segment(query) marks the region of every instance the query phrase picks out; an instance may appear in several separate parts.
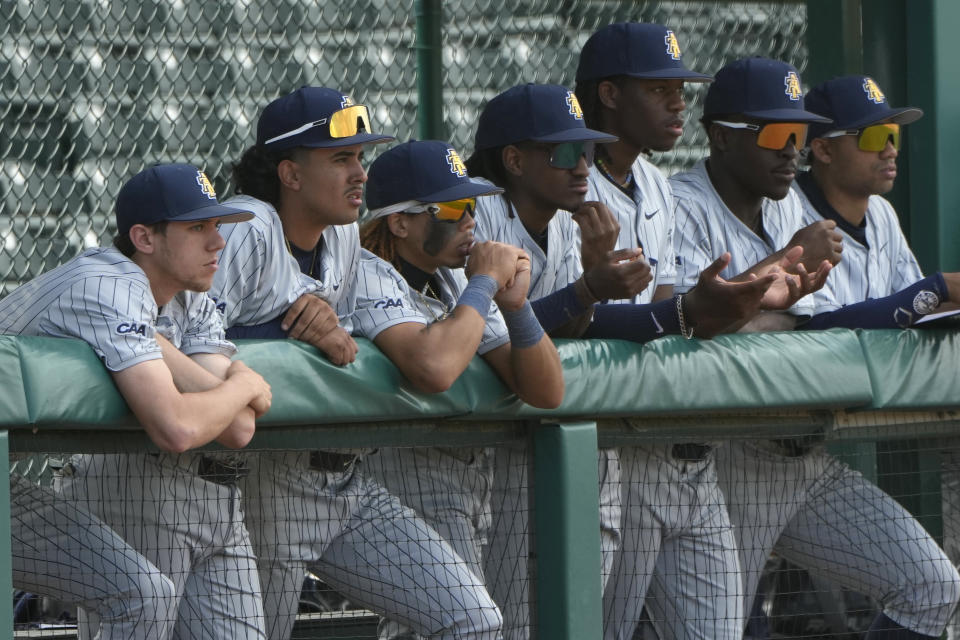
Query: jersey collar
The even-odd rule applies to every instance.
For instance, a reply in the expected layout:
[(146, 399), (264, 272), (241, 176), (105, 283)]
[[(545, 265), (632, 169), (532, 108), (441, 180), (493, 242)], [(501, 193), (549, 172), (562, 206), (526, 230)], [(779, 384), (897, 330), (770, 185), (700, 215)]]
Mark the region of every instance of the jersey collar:
[(795, 181), (818, 213), (825, 219), (834, 220), (841, 229), (860, 244), (869, 249), (866, 231), (867, 219), (866, 215), (860, 225), (853, 225), (840, 215), (828, 201), (810, 171), (799, 172)]

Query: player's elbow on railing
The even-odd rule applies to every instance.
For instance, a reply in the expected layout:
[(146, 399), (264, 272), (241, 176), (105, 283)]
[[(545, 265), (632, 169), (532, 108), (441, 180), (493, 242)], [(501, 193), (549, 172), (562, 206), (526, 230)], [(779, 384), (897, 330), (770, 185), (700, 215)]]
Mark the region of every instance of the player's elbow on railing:
[(253, 410), (249, 408), (245, 408), (223, 432), (215, 439), (219, 444), (225, 447), (233, 449), (240, 449), (246, 447), (251, 441), (256, 431), (255, 420)]
[(400, 367), (403, 374), (418, 391), (431, 394), (446, 392), (453, 384), (462, 372), (444, 362), (442, 358), (429, 358), (425, 357)]
[(564, 388), (562, 384), (558, 386), (552, 385), (547, 385), (536, 389), (531, 393), (518, 394), (525, 403), (536, 408), (543, 409), (556, 409), (561, 405), (564, 397)]
[(199, 429), (185, 421), (172, 418), (144, 425), (149, 437), (158, 448), (167, 453), (183, 453), (203, 443), (196, 442)]

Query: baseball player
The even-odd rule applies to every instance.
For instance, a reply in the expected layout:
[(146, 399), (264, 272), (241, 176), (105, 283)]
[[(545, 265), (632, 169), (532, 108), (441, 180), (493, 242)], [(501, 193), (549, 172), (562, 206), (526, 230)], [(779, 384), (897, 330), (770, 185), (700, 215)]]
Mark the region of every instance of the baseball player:
[[(902, 126), (921, 118), (920, 108), (891, 108), (878, 84), (868, 76), (855, 75), (836, 78), (814, 87), (805, 97), (806, 109), (833, 120), (831, 124), (811, 126), (808, 158), (812, 170), (798, 174), (794, 188), (804, 206), (804, 221), (834, 220), (845, 244), (844, 256), (824, 289), (814, 295), (817, 313), (807, 327), (845, 326), (850, 328), (906, 326), (938, 307), (938, 302), (960, 300), (960, 273), (938, 273), (925, 278), (902, 232), (894, 208), (881, 196), (893, 188)], [(840, 584), (868, 593), (883, 605), (883, 610), (872, 625), (873, 634), (899, 638), (939, 637), (960, 597), (960, 586), (943, 553), (916, 520), (886, 495), (837, 462), (829, 486), (844, 485), (844, 497), (850, 496), (848, 487), (855, 487), (857, 519), (863, 522), (882, 522), (887, 526), (868, 526), (865, 535), (872, 553), (854, 549), (829, 550), (831, 563), (838, 562), (838, 555), (856, 553), (857, 563), (870, 562), (874, 577), (864, 581), (859, 575), (849, 575)], [(793, 522), (787, 522), (785, 533), (795, 540), (789, 553), (797, 553), (804, 542), (792, 534)], [(819, 571), (826, 549), (805, 564)], [(824, 453), (811, 451), (804, 458), (805, 465), (824, 464), (812, 462)], [(838, 531), (817, 534), (835, 540), (835, 535), (858, 526), (855, 522)], [(805, 496), (800, 493), (797, 519), (804, 518)], [(948, 488), (951, 464), (945, 465)], [(870, 507), (860, 505), (869, 497)], [(948, 504), (949, 488), (943, 494)], [(951, 540), (946, 531), (945, 545)]]
[[(576, 91), (587, 125), (618, 137), (598, 145), (589, 169), (587, 200), (601, 202), (612, 213), (619, 231), (615, 249), (642, 248), (652, 272), (651, 285), (634, 297), (610, 302), (645, 304), (674, 299), (675, 268), (673, 199), (667, 179), (644, 156), (653, 151), (670, 151), (683, 132), (684, 82), (709, 82), (712, 77), (685, 69), (675, 32), (659, 24), (621, 23), (605, 26), (590, 37), (581, 52), (576, 78)], [(734, 561), (730, 525), (715, 476), (711, 443), (662, 443), (620, 448), (624, 538), (604, 598), (605, 638), (633, 638), (656, 562), (664, 574), (655, 583), (652, 604), (662, 636), (682, 637), (694, 633), (720, 637), (740, 636), (738, 627), (721, 623), (735, 607), (738, 589), (698, 584), (694, 576), (712, 554), (719, 558), (719, 573), (727, 571)], [(679, 615), (674, 603), (696, 601), (698, 610)], [(678, 503), (693, 505), (685, 510), (677, 508)]]
[[(740, 554), (744, 594), (754, 594), (760, 573), (770, 551), (850, 587), (874, 596), (900, 621), (925, 619), (945, 588), (953, 593), (947, 614), (956, 600), (956, 578), (951, 565), (914, 520), (887, 495), (829, 455), (812, 438), (759, 441), (734, 441), (717, 451), (718, 478), (725, 495)], [(798, 229), (805, 229), (801, 199), (790, 188), (797, 171), (798, 147), (802, 149), (810, 123), (829, 123), (829, 119), (805, 110), (798, 72), (790, 65), (761, 57), (733, 62), (719, 71), (705, 99), (703, 121), (710, 139), (710, 157), (691, 171), (671, 178), (677, 207), (678, 249), (683, 265), (692, 270), (695, 263), (707, 260), (720, 244), (733, 252), (732, 267), (745, 271), (776, 247), (786, 245)], [(837, 252), (835, 224), (821, 224), (817, 229), (827, 254)], [(880, 620), (867, 637), (884, 636), (889, 629)], [(794, 312), (812, 313), (812, 304)], [(923, 574), (937, 578), (927, 583)]]
[[(218, 204), (211, 183), (195, 166), (158, 165), (140, 172), (121, 188), (116, 205), (118, 234), (113, 248), (93, 249), (19, 288), (0, 302), (0, 328), (4, 333), (76, 338), (86, 341), (103, 361), (125, 399), (155, 445), (167, 454), (77, 455), (65, 469), (62, 491), (70, 504), (14, 481), (14, 564), (17, 575), (42, 573), (26, 580), (70, 595), (94, 615), (81, 636), (148, 638), (264, 638), (259, 586), (253, 553), (243, 523), (235, 486), (212, 475), (227, 469), (227, 463), (210, 455), (182, 453), (215, 440), (228, 447), (243, 447), (253, 435), (254, 419), (270, 408), (270, 389), (260, 376), (229, 358), (237, 350), (225, 340), (221, 320), (205, 294), (217, 268), (217, 254), (223, 245), (217, 225), (251, 218), (244, 210)], [(69, 505), (81, 501), (131, 545), (125, 544), (99, 521)], [(22, 504), (35, 496), (38, 503)]]
[[(290, 637), (307, 568), (348, 598), (426, 637), (496, 639), (502, 623), (498, 609), (468, 565), (436, 531), (364, 472), (359, 451), (320, 450), (264, 453), (250, 458), (251, 474), (243, 483), (248, 524), (258, 557), (268, 637), (281, 640)], [(309, 297), (321, 297), (340, 319), (340, 325), (326, 332), (321, 312), (310, 317), (300, 338), (315, 345), (339, 365), (353, 361), (357, 348), (348, 332), (355, 303), (360, 246), (356, 222), (366, 175), (362, 164), (364, 145), (392, 139), (371, 131), (368, 110), (337, 90), (305, 86), (268, 104), (257, 121), (257, 143), (246, 151), (234, 171), (239, 196), (227, 201), (255, 212), (248, 232), (229, 232), (212, 292), (225, 315), (231, 335), (282, 337), (294, 337), (292, 329), (315, 304), (311, 300), (298, 315), (293, 306)]]
[[(529, 281), (529, 259), (521, 249), (498, 243), (473, 243), (473, 212), (477, 197), (502, 191), (488, 183), (471, 181), (457, 152), (444, 141), (411, 141), (388, 150), (371, 165), (366, 200), (371, 216), (361, 230), (363, 253), (357, 287), (357, 309), (354, 315), (355, 334), (371, 339), (395, 363), (416, 388), (428, 392), (444, 391), (479, 353), (521, 399), (537, 407), (557, 407), (563, 395), (563, 377), (557, 352), (539, 325), (525, 294)], [(364, 461), (374, 475), (406, 504), (413, 507), (448, 541), (482, 581), (481, 549), (489, 524), (492, 448), (384, 448)]]
[[(588, 159), (592, 159), (594, 144), (614, 142), (615, 136), (586, 128), (577, 97), (563, 86), (527, 84), (511, 88), (489, 102), (480, 117), (474, 154), (467, 162), (468, 171), (505, 188), (505, 194), (478, 199), (476, 237), (514, 244), (524, 249), (531, 257), (531, 299), (542, 325), (550, 330), (572, 331), (573, 336), (625, 338), (642, 341), (671, 333), (691, 336), (694, 324), (706, 333), (756, 311), (778, 277), (774, 273), (752, 282), (731, 285), (715, 277), (724, 264), (722, 259), (705, 271), (702, 285), (686, 299), (672, 297), (648, 305), (596, 305), (601, 300), (629, 300), (639, 295), (651, 282), (651, 269), (637, 246), (614, 250), (618, 228), (604, 205), (584, 200), (588, 190)], [(487, 571), (488, 584), (504, 615), (507, 634), (525, 638), (529, 624), (524, 606), (525, 594), (525, 452), (503, 448), (498, 453), (494, 504), (499, 523), (493, 527)], [(603, 574), (608, 575), (620, 538), (620, 467), (615, 450), (600, 450), (599, 457)], [(701, 311), (716, 305), (717, 311), (710, 317)], [(780, 292), (788, 289), (781, 279)]]
[(853, 328), (905, 327), (939, 308), (941, 301), (960, 301), (960, 274), (939, 272), (925, 279), (901, 229), (895, 211), (882, 195), (892, 189), (895, 178), (901, 126), (919, 119), (923, 112), (915, 108), (891, 109), (876, 81), (866, 76), (845, 76), (817, 86), (805, 98), (808, 109), (833, 120), (831, 125), (818, 125), (811, 128), (808, 158), (812, 170), (798, 174), (794, 188), (804, 206), (804, 222), (808, 224), (832, 219), (843, 237), (844, 259), (838, 265), (827, 287), (814, 294), (816, 316), (807, 324), (807, 328), (838, 326)]

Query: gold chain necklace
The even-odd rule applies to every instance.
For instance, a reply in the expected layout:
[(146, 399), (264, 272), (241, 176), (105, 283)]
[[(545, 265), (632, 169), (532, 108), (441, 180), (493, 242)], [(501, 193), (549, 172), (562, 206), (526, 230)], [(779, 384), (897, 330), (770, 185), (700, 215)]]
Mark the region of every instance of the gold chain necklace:
[[(451, 311), (447, 303), (443, 301), (440, 297), (434, 290), (428, 280), (422, 290), (418, 290), (417, 292), (423, 305), (429, 310), (435, 321), (441, 321), (449, 317)], [(443, 307), (443, 311), (440, 316), (437, 316), (429, 302), (431, 299), (440, 303)]]
[[(316, 277), (314, 273), (316, 265), (317, 253), (317, 246), (315, 245), (313, 249), (308, 275), (313, 278)], [(287, 248), (290, 255), (296, 258), (293, 251), (292, 246), (289, 240), (285, 236), (284, 239)], [(299, 263), (299, 260), (296, 261)]]

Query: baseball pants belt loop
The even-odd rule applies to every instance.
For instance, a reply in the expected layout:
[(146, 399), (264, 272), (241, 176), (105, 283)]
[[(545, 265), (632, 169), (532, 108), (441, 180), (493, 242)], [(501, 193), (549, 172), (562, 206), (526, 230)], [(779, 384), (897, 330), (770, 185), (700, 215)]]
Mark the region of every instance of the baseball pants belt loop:
[(310, 455), (310, 468), (313, 470), (340, 473), (344, 472), (351, 468), (357, 459), (356, 454), (343, 454), (321, 450), (313, 450)]
[(249, 474), (249, 468), (242, 466), (237, 466), (225, 463), (215, 458), (206, 456), (201, 456), (197, 464), (197, 475), (201, 478), (210, 482), (222, 485), (231, 486), (237, 484), (240, 478), (244, 477)]
[(674, 459), (687, 462), (698, 462), (705, 459), (713, 448), (711, 445), (703, 443), (681, 443), (673, 445), (671, 450), (671, 454)]

